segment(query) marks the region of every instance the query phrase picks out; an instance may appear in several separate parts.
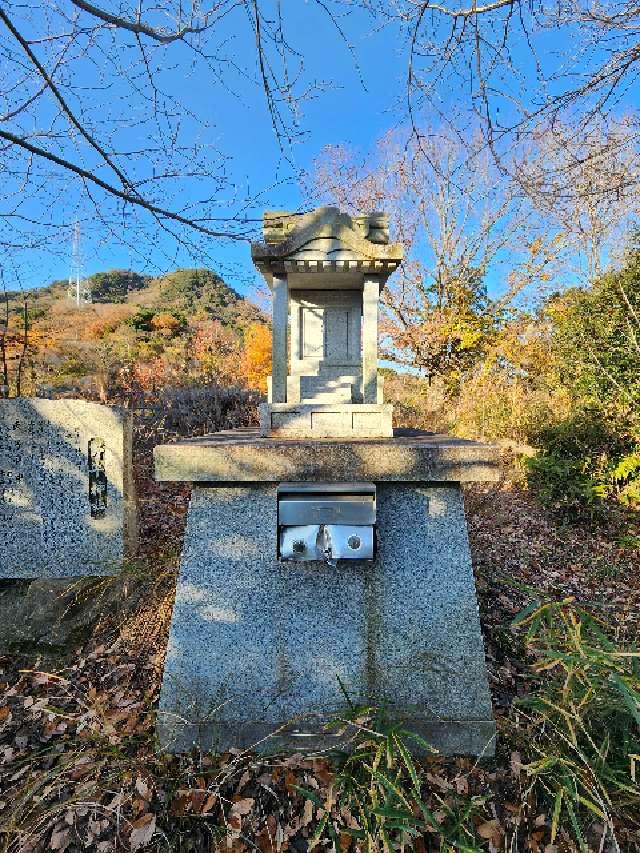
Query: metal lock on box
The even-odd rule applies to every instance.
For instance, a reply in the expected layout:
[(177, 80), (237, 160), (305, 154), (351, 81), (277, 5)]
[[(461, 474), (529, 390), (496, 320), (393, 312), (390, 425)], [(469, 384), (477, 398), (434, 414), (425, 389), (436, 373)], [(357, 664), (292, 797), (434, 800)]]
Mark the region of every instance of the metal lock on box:
[(278, 557), (283, 560), (306, 561), (322, 561), (334, 566), (338, 560), (371, 560), (375, 559), (376, 539), (375, 533), (376, 519), (376, 486), (369, 483), (283, 483), (277, 489), (278, 511)]

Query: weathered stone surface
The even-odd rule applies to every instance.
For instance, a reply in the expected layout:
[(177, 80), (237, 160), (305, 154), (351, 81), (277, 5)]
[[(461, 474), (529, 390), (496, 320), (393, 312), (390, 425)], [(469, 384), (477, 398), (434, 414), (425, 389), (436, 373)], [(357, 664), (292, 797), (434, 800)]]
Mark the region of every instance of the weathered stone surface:
[(457, 486), (423, 487), (388, 483), (378, 486), (378, 554), (375, 562), (341, 562), (336, 569), (317, 563), (281, 563), (276, 560), (276, 487), (194, 488), (184, 546), (159, 709), (159, 732), (163, 747), (181, 752), (195, 743), (206, 749), (257, 745), (260, 750), (330, 746), (336, 737), (320, 733), (322, 722), (345, 706), (340, 680), (353, 699), (385, 704), (444, 752), (492, 753), (494, 732), (461, 493)]
[(369, 275), (364, 278), (363, 289), (363, 318), (362, 322), (363, 336), (362, 346), (363, 358), (362, 366), (363, 376), (363, 402), (371, 404), (376, 403), (378, 399), (377, 375), (378, 367), (378, 305), (380, 293), (380, 281), (378, 276)]
[(201, 438), (157, 446), (154, 450), (156, 479), (164, 481), (223, 482), (229, 483), (299, 481), (445, 482), (496, 481), (499, 477), (499, 452), (496, 447), (458, 438), (410, 430), (396, 430), (393, 439), (290, 439), (263, 437), (255, 430), (230, 430)]
[(308, 360), (319, 359), (331, 364), (359, 366), (361, 356), (361, 331), (362, 295), (359, 290), (322, 291), (318, 290), (294, 290), (290, 292), (292, 348), (291, 373), (305, 373)]
[[(358, 290), (330, 291), (306, 290), (290, 292), (291, 356), (290, 374), (287, 380), (287, 403), (362, 403), (361, 341), (362, 293)], [(268, 401), (273, 402), (272, 391)]]
[[(71, 577), (83, 575), (111, 575), (120, 570), (125, 550), (125, 526), (134, 527), (135, 506), (131, 468), (131, 429), (128, 415), (111, 408), (83, 400), (22, 399), (0, 400), (0, 578)], [(107, 500), (103, 517), (92, 517), (89, 499), (88, 445), (91, 439), (104, 440), (104, 467), (107, 483)]]
[(286, 403), (288, 332), (289, 299), (287, 275), (274, 277), (272, 287), (273, 295), (272, 330), (272, 374), (270, 384), (270, 396), (273, 402)]
[(283, 437), (332, 438), (365, 437), (392, 437), (392, 405), (375, 405), (340, 403), (325, 403), (321, 401), (317, 403), (283, 404), (264, 404), (260, 406), (260, 433), (264, 436)]
[[(297, 288), (308, 286), (330, 289), (335, 289), (335, 275), (326, 281), (325, 273), (339, 273), (346, 284), (350, 280), (362, 283), (363, 271), (381, 275), (383, 283), (402, 261), (404, 253), (400, 244), (390, 242), (384, 213), (353, 217), (340, 212), (337, 207), (321, 207), (304, 214), (297, 214), (284, 211), (267, 211), (264, 215), (264, 242), (252, 243), (252, 260), (270, 285), (274, 274), (289, 274), (290, 286)], [(309, 272), (313, 274), (313, 284), (310, 284)]]
[(140, 600), (140, 585), (128, 585), (122, 576), (106, 583), (104, 578), (63, 580), (54, 578), (38, 580), (0, 580), (0, 654), (11, 652), (24, 654), (29, 658), (42, 655), (51, 656), (57, 660), (73, 654), (86, 640), (99, 620), (106, 612), (115, 611), (122, 614), (126, 607), (133, 609)]

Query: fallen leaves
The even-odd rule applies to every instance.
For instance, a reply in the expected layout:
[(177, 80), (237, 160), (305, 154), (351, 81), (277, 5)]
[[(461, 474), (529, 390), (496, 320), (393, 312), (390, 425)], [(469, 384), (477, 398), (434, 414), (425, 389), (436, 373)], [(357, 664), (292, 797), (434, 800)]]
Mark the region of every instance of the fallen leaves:
[[(0, 836), (5, 845), (20, 838), (24, 853), (142, 850), (162, 833), (191, 851), (209, 851), (212, 826), (224, 835), (229, 853), (308, 853), (323, 809), (299, 793), (299, 786), (314, 792), (321, 804), (337, 813), (341, 805), (334, 800), (336, 767), (323, 755), (296, 754), (264, 758), (236, 750), (222, 756), (191, 754), (173, 757), (156, 754), (154, 709), (157, 702), (173, 593), (169, 585), (151, 588), (145, 606), (116, 627), (108, 620), (78, 658), (54, 673), (20, 669), (14, 657), (0, 659)], [(527, 690), (531, 678), (516, 637), (507, 628), (512, 617), (530, 597), (532, 586), (591, 599), (630, 632), (640, 605), (639, 582), (631, 568), (609, 584), (594, 578), (592, 556), (605, 561), (613, 546), (583, 530), (559, 530), (526, 495), (514, 488), (472, 487), (470, 504), (484, 502), (468, 515), (494, 703), (502, 733), (506, 732), (513, 698)], [(425, 795), (439, 824), (446, 820), (446, 807), (478, 796), (487, 804), (475, 830), (484, 851), (501, 850), (515, 836), (528, 853), (558, 853), (550, 841), (550, 819), (528, 799), (521, 744), (508, 745), (502, 735), (503, 753), (491, 767), (465, 758), (432, 758), (423, 763)], [(147, 533), (167, 520), (168, 537), (179, 541), (186, 508), (185, 495), (158, 490), (146, 496)], [(416, 840), (416, 853), (434, 849), (435, 840)], [(357, 830), (357, 817), (342, 813), (343, 824)], [(327, 839), (322, 837), (316, 847), (323, 850)], [(166, 513), (167, 501), (173, 502), (173, 512)]]
[(129, 838), (129, 843), (131, 851), (136, 851), (146, 846), (151, 840), (156, 830), (156, 817), (150, 813), (147, 813), (132, 824), (131, 831)]
[(239, 816), (249, 814), (254, 806), (255, 800), (249, 797), (241, 798), (233, 802), (231, 807), (230, 814)]

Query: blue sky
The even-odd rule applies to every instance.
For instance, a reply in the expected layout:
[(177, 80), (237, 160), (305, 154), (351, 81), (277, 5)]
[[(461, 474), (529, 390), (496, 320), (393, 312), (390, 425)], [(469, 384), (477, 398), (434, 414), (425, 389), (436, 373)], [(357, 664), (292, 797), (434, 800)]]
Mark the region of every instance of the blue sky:
[[(243, 207), (243, 198), (253, 199), (253, 204), (246, 209), (246, 216), (260, 218), (265, 208), (295, 209), (302, 201), (295, 170), (309, 169), (322, 146), (343, 142), (367, 150), (383, 132), (395, 123), (406, 85), (406, 47), (393, 27), (375, 31), (370, 16), (357, 10), (342, 22), (353, 45), (355, 58), (320, 8), (298, 1), (287, 4), (286, 22), (290, 43), (304, 56), (305, 80), (319, 80), (325, 89), (303, 103), (300, 124), (304, 136), (282, 155), (272, 130), (263, 90), (237, 73), (227, 76), (235, 95), (218, 86), (212, 89), (210, 78), (189, 73), (190, 57), (178, 46), (167, 56), (178, 65), (157, 78), (188, 109), (194, 109), (211, 122), (209, 142), (230, 158), (227, 164), (229, 185), (217, 196), (217, 216), (235, 213)], [(130, 267), (140, 270), (146, 266), (128, 248), (107, 237), (99, 241), (86, 223), (82, 230), (83, 275), (109, 268)], [(212, 240), (207, 248), (219, 272), (241, 292), (248, 292), (258, 277), (251, 264), (248, 244)], [(37, 264), (25, 261), (20, 278), (24, 287), (38, 286), (70, 274), (71, 234), (61, 230), (59, 256), (37, 253)], [(178, 266), (194, 266), (195, 260), (158, 229), (156, 246), (148, 245), (146, 271), (155, 272)], [(229, 57), (252, 57), (251, 34), (246, 26), (239, 36), (239, 19), (230, 18), (227, 30), (218, 32), (220, 41), (230, 38), (223, 49)], [(78, 65), (78, 74), (89, 73), (84, 66)], [(120, 92), (111, 90), (107, 97), (116, 98)], [(87, 76), (84, 82), (93, 83), (95, 78)]]
[[(242, 6), (217, 27), (212, 42), (222, 59), (225, 86), (217, 84), (200, 66), (193, 66), (193, 55), (179, 43), (164, 51), (156, 80), (182, 116), (186, 138), (195, 133), (187, 113), (194, 111), (209, 127), (198, 139), (225, 157), (225, 181), (214, 191), (201, 185), (197, 178), (176, 182), (174, 197), (160, 200), (172, 210), (202, 193), (212, 196), (212, 216), (225, 217), (240, 213), (258, 221), (265, 208), (295, 209), (304, 203), (298, 183), (298, 171), (311, 169), (315, 157), (325, 145), (346, 144), (367, 153), (385, 131), (406, 121), (406, 87), (408, 40), (397, 23), (372, 18), (354, 4), (349, 15), (338, 20), (353, 48), (354, 57), (319, 4), (310, 0), (283, 0), (288, 43), (305, 59), (299, 92), (312, 80), (320, 84), (315, 98), (301, 101), (300, 139), (282, 154), (274, 137), (262, 89), (257, 81), (253, 35)], [(83, 275), (117, 266), (155, 273), (199, 262), (160, 228), (147, 224), (146, 237), (130, 236), (126, 220), (111, 233), (101, 225), (74, 181), (48, 179), (21, 204), (23, 216), (53, 220), (56, 246), (11, 253), (3, 265), (7, 286), (35, 287), (69, 275), (74, 207), (82, 223)], [(123, 68), (136, 53), (135, 46), (120, 34), (96, 65), (79, 60), (66, 71), (84, 94), (81, 99), (71, 96), (74, 107), (97, 122), (113, 108), (120, 122), (114, 136), (118, 146), (136, 149), (148, 143), (154, 131), (152, 122), (126, 127), (127, 109), (134, 114), (139, 107), (127, 84), (110, 73), (110, 62), (117, 61)], [(249, 294), (259, 278), (251, 263), (248, 244), (213, 239), (204, 241), (209, 263), (238, 291)], [(91, 153), (84, 142), (69, 138), (67, 127), (54, 118), (55, 111), (42, 97), (16, 128), (25, 134), (52, 122), (59, 134), (58, 144), (69, 157), (91, 164)], [(536, 96), (531, 59), (521, 33), (513, 36), (512, 54), (521, 73), (520, 79), (503, 77), (500, 84)], [(465, 105), (469, 93), (463, 80), (452, 77), (439, 80), (439, 107), (444, 115)], [(569, 44), (566, 33), (547, 29), (532, 37), (542, 60), (562, 65), (562, 57), (553, 55)], [(29, 36), (39, 35), (43, 19), (39, 12), (39, 0), (10, 3), (12, 14)], [(426, 113), (419, 120), (437, 125), (438, 117)], [(638, 87), (628, 90), (625, 102), (633, 104)], [(65, 0), (54, 0), (60, 9), (71, 5)], [(234, 64), (244, 65), (249, 74), (234, 69)], [(37, 47), (46, 61), (45, 48)], [(129, 173), (139, 176), (133, 164)], [(23, 11), (31, 7), (32, 19)]]

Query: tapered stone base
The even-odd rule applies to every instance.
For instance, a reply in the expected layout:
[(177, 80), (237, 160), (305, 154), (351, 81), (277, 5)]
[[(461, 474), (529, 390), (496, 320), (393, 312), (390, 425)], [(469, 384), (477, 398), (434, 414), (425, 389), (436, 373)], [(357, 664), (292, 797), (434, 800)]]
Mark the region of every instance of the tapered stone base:
[(260, 405), (260, 432), (262, 436), (323, 438), (328, 437), (393, 437), (392, 416), (392, 404), (374, 404), (314, 403), (280, 404), (272, 403)]
[(157, 723), (162, 748), (185, 752), (195, 744), (205, 750), (252, 746), (262, 751), (336, 746), (340, 739), (322, 729), (327, 719), (344, 711), (346, 691), (352, 701), (383, 705), (444, 753), (493, 754), (495, 734), (460, 485), (378, 483), (378, 550), (375, 562), (340, 562), (336, 568), (317, 563), (281, 563), (276, 558), (277, 522), (276, 485), (246, 483), (240, 486), (194, 486), (184, 542)]

